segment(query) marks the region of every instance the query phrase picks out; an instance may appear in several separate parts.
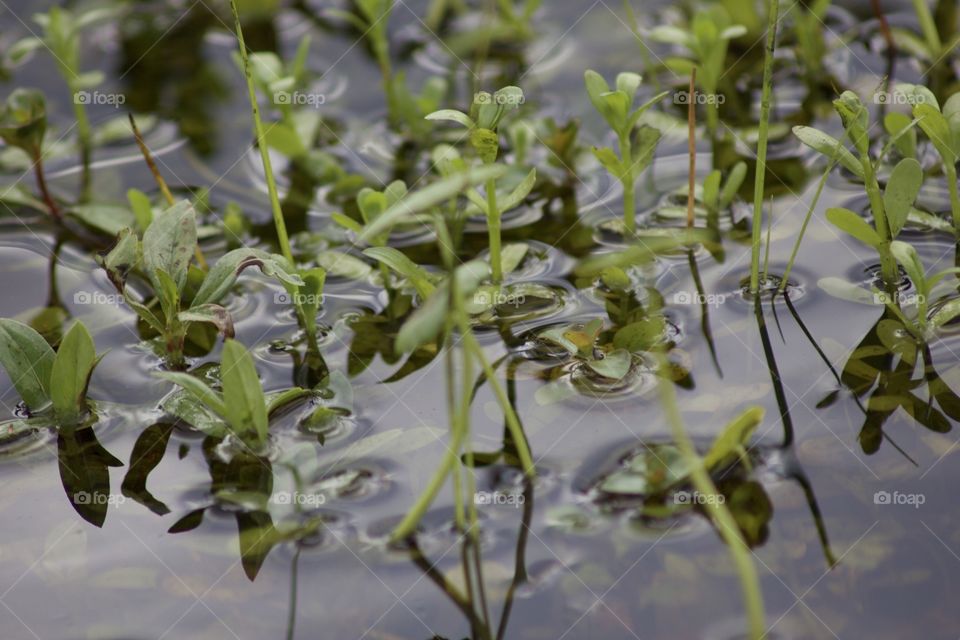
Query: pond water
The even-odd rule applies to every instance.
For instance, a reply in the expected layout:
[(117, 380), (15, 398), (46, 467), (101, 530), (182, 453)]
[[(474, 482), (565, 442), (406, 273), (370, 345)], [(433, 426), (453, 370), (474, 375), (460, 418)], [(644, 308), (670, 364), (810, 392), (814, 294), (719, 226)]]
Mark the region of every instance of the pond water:
[[(400, 371), (406, 360), (389, 352), (398, 324), (387, 316), (387, 298), (373, 276), (328, 275), (320, 321), (325, 364), (347, 381), (329, 403), (342, 410), (321, 425), (304, 426), (300, 407), (272, 425), (271, 455), (252, 461), (234, 457), (159, 408), (173, 387), (153, 376), (161, 364), (140, 339), (142, 330), (91, 256), (111, 241), (81, 233), (61, 233), (30, 210), (10, 210), (0, 221), (0, 315), (38, 323), (55, 335), (66, 318), (82, 318), (105, 354), (90, 383), (99, 418), (93, 429), (25, 438), (0, 451), (0, 635), (4, 640), (178, 638), (481, 638), (464, 601), (463, 565), (480, 559), (485, 608), (504, 638), (745, 638), (745, 614), (736, 571), (721, 539), (700, 508), (658, 509), (614, 483), (648, 450), (672, 441), (653, 375), (639, 360), (624, 381), (605, 386), (533, 339), (543, 329), (606, 316), (602, 292), (576, 281), (577, 260), (618, 246), (604, 226), (620, 215), (622, 192), (588, 152), (573, 177), (553, 168), (554, 196), (542, 193), (505, 219), (505, 242), (532, 242), (527, 259), (510, 277), (514, 320), (477, 333), (522, 421), (539, 473), (532, 484), (502, 458), (477, 469), (478, 502), (482, 533), (474, 550), (453, 527), (453, 487), (445, 485), (410, 544), (388, 545), (386, 537), (428, 483), (449, 442), (443, 357)], [(956, 638), (960, 631), (951, 591), (960, 585), (960, 533), (952, 488), (960, 477), (952, 418), (916, 420), (901, 409), (882, 419), (865, 410), (850, 352), (859, 344), (879, 344), (874, 328), (884, 311), (834, 299), (817, 286), (822, 277), (869, 282), (875, 256), (814, 215), (791, 276), (790, 301), (766, 299), (760, 319), (740, 291), (750, 263), (748, 203), (742, 200), (725, 235), (723, 261), (705, 251), (660, 257), (641, 274), (667, 301), (673, 361), (688, 371), (677, 391), (687, 430), (704, 451), (722, 427), (752, 404), (767, 411), (750, 444), (750, 463), (717, 480), (745, 520), (764, 597), (770, 638)], [(137, 111), (163, 174), (180, 195), (209, 188), (208, 222), (236, 202), (258, 226), (271, 222), (266, 182), (252, 138), (243, 77), (235, 64), (229, 8), (197, 3), (128, 3), (124, 17), (84, 33), (84, 65), (105, 72), (104, 92), (123, 93), (125, 105), (90, 105), (94, 125)], [(416, 183), (424, 159), (396, 163), (398, 138), (389, 132), (377, 66), (353, 31), (331, 27), (318, 2), (305, 0), (245, 26), (249, 47), (292, 55), (302, 34), (313, 34), (308, 67), (318, 72), (330, 152), (344, 169), (378, 185), (400, 176)], [(527, 105), (558, 120), (581, 119), (581, 144), (613, 142), (582, 87), (585, 68), (607, 76), (639, 66), (639, 50), (618, 3), (594, 3), (544, 3), (534, 21), (535, 38), (487, 63), (482, 86), (521, 85)], [(228, 303), (238, 339), (250, 347), (267, 392), (304, 381), (296, 318), (267, 277), (247, 271)], [(770, 273), (783, 273), (823, 164), (785, 131), (772, 139)], [(830, 9), (826, 66), (839, 82), (869, 92), (887, 72), (869, 2), (838, 2)], [(397, 67), (414, 87), (434, 73), (451, 79), (461, 103), (472, 92), (470, 66), (424, 28), (425, 2), (400, 2), (389, 24)], [(678, 106), (637, 192), (641, 222), (656, 224), (658, 207), (676, 201), (686, 214), (686, 106)], [(135, 143), (127, 138), (96, 148), (92, 190), (97, 200), (123, 203), (128, 187), (159, 195)], [(47, 95), (50, 126), (58, 136), (73, 125), (71, 98), (48, 55), (38, 53), (14, 69), (4, 88), (39, 85)], [(774, 120), (840, 129), (828, 103), (808, 109), (805, 84), (788, 61), (776, 69)], [(489, 384), (479, 385), (471, 414), (475, 451), (501, 449), (505, 422)], [(308, 254), (341, 208), (322, 188), (294, 229), (296, 249)], [(952, 236), (912, 227), (905, 231), (930, 270), (952, 267)], [(935, 369), (947, 386), (960, 389), (959, 338), (947, 330), (930, 346)], [(818, 208), (868, 209), (863, 191), (838, 170), (829, 177)], [(32, 14), (53, 4), (11, 0), (0, 13), (6, 42), (30, 34)], [(81, 172), (70, 152), (47, 163), (51, 186), (66, 199), (77, 190)], [(412, 233), (397, 244), (421, 264), (439, 264), (432, 236)], [(295, 478), (283, 463), (293, 451), (309, 459), (305, 490), (313, 502), (297, 505)], [(483, 221), (468, 222), (463, 254), (469, 258), (487, 246)], [(8, 376), (0, 372), (0, 400), (12, 419), (20, 399)], [(666, 4), (642, 7), (645, 24), (667, 21), (680, 10)], [(697, 144), (697, 176), (702, 181), (714, 160), (706, 135)], [(903, 55), (897, 66), (897, 80), (919, 81), (923, 69)], [(220, 342), (191, 355), (191, 367), (219, 362)], [(909, 2), (886, 7), (892, 23), (913, 25)], [(90, 504), (67, 497), (107, 486), (108, 504)], [(887, 391), (927, 402), (921, 379)], [(309, 517), (320, 521), (307, 535), (281, 535)], [(5, 181), (33, 184), (21, 169), (4, 164)], [(724, 151), (745, 157), (753, 173), (752, 145), (740, 142)], [(747, 96), (760, 92), (758, 71), (736, 87)], [(933, 212), (945, 212), (944, 193), (925, 191)], [(203, 243), (209, 257), (224, 252), (225, 242), (214, 236)], [(692, 260), (708, 304), (683, 304), (697, 295)], [(743, 139), (747, 112), (730, 132)]]

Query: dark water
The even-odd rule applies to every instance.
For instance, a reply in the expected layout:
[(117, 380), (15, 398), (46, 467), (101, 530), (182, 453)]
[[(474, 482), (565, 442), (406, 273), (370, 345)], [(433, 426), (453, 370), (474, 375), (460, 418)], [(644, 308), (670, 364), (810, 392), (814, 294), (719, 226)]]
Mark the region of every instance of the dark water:
[[(447, 429), (442, 358), (398, 381), (388, 381), (402, 364), (376, 355), (358, 372), (370, 326), (356, 320), (382, 312), (385, 303), (374, 283), (329, 278), (321, 321), (330, 329), (322, 352), (330, 369), (352, 374), (353, 412), (319, 442), (297, 429), (295, 415), (275, 425), (273, 463), (256, 467), (247, 481), (282, 492), (295, 486), (283, 456), (300, 450), (316, 469), (309, 483), (326, 501), (309, 513), (322, 516), (323, 526), (299, 544), (280, 540), (259, 558), (243, 540), (266, 525), (243, 510), (212, 501), (210, 451), (189, 428), (168, 425), (158, 403), (171, 390), (151, 376), (160, 365), (139, 342), (134, 314), (115, 305), (79, 305), (77, 295), (111, 294), (111, 287), (77, 240), (58, 241), (44, 222), (10, 214), (0, 230), (0, 313), (25, 320), (54, 305), (88, 324), (105, 356), (90, 385), (101, 416), (92, 436), (51, 436), (10, 448), (0, 459), (0, 638), (282, 638), (295, 603), (295, 638), (465, 638), (472, 631), (450, 592), (463, 592), (464, 543), (452, 527), (452, 495), (448, 485), (425, 520), (416, 551), (387, 547), (386, 534), (421, 492), (446, 447)], [(764, 595), (771, 638), (957, 638), (960, 622), (951, 598), (960, 581), (960, 544), (954, 486), (959, 479), (954, 433), (930, 431), (899, 410), (884, 425), (885, 442), (868, 455), (858, 438), (865, 417), (849, 391), (818, 407), (840, 385), (801, 329), (797, 316), (838, 372), (882, 311), (830, 298), (816, 284), (829, 275), (865, 282), (872, 255), (836, 233), (818, 214), (812, 222), (792, 276), (794, 316), (781, 301), (765, 310), (765, 329), (780, 377), (776, 382), (752, 306), (739, 298), (740, 279), (749, 273), (749, 246), (731, 232), (722, 264), (705, 253), (696, 255), (705, 292), (727, 298), (708, 309), (716, 355), (703, 334), (700, 306), (670, 305), (677, 359), (690, 368), (692, 382), (678, 393), (687, 429), (703, 445), (748, 404), (768, 411), (753, 441), (752, 498), (773, 511), (758, 531), (753, 552)], [(540, 474), (531, 488), (504, 464), (478, 470), (477, 489), (523, 496), (523, 504), (481, 506), (484, 595), (493, 620), (506, 616), (505, 638), (735, 638), (745, 627), (739, 583), (725, 548), (705, 517), (692, 509), (667, 518), (644, 518), (639, 504), (603, 496), (596, 486), (642, 444), (671, 439), (652, 381), (639, 372), (627, 390), (605, 394), (580, 393), (561, 375), (570, 392), (552, 403), (543, 391), (557, 366), (505, 345), (490, 332), (480, 334), (491, 361), (507, 356), (497, 373), (508, 376)], [(90, 33), (84, 48), (85, 66), (105, 70), (109, 90), (126, 92), (131, 108), (159, 116), (145, 134), (171, 184), (187, 188), (210, 186), (214, 210), (236, 201), (258, 222), (270, 220), (259, 156), (249, 147), (250, 126), (241, 76), (232, 62), (228, 12), (212, 15), (202, 4), (142, 3), (132, 17)], [(331, 149), (347, 169), (378, 183), (392, 178), (392, 158), (376, 67), (352, 34), (319, 31), (305, 6), (249, 28), (250, 46), (291, 52), (302, 33), (314, 31), (310, 67), (323, 73), (324, 115), (338, 131)], [(559, 119), (580, 117), (586, 144), (607, 139), (581, 85), (585, 67), (610, 75), (638, 65), (638, 52), (618, 5), (550, 3), (541, 10), (520, 81), (529, 102)], [(550, 312), (514, 326), (516, 333), (604, 314), (597, 296), (572, 285), (573, 258), (604, 249), (600, 223), (620, 214), (620, 191), (587, 154), (573, 187), (581, 222), (572, 228), (556, 211), (533, 206), (506, 223), (508, 239), (537, 239), (543, 257), (514, 277), (554, 288), (559, 299)], [(296, 335), (296, 318), (273, 298), (279, 289), (258, 275), (245, 275), (230, 305), (239, 339), (252, 346), (267, 391), (293, 385), (293, 357), (270, 344)], [(775, 193), (770, 271), (783, 271), (821, 166), (787, 136), (771, 152), (784, 170), (768, 182)], [(885, 65), (866, 6), (832, 10), (830, 26), (857, 38), (847, 47), (835, 42), (826, 64), (839, 79), (867, 93), (879, 83)], [(417, 49), (401, 63), (414, 87), (440, 68), (468, 95), (466, 69), (419, 27), (423, 6), (397, 6), (391, 28), (397, 42)], [(123, 141), (96, 151), (96, 197), (121, 202), (127, 187), (155, 190), (134, 144)], [(665, 135), (652, 170), (640, 181), (639, 200), (648, 211), (687, 180), (684, 126)], [(5, 85), (40, 84), (48, 95), (52, 127), (62, 131), (72, 124), (69, 98), (48, 56), (35, 55)], [(64, 459), (108, 481), (113, 500), (107, 509), (77, 509), (65, 496)], [(496, 450), (502, 442), (502, 417), (488, 384), (479, 389), (472, 414), (476, 450)], [(693, 288), (688, 258), (659, 259), (646, 274), (665, 297)], [(930, 269), (950, 267), (952, 244), (947, 236), (916, 232), (911, 237)], [(947, 334), (931, 345), (937, 371), (951, 387), (960, 385), (956, 336)], [(862, 193), (838, 173), (829, 182), (820, 205), (865, 209)], [(800, 122), (801, 85), (784, 67), (775, 117)], [(11, 2), (2, 13), (4, 36), (26, 35), (30, 14), (48, 3)], [(49, 165), (57, 193), (73, 194), (79, 174), (72, 153)], [(319, 198), (307, 216), (309, 229), (325, 229), (336, 207)], [(923, 495), (923, 505), (876, 504), (877, 491)], [(273, 522), (291, 524), (303, 517), (286, 504), (270, 504)], [(19, 397), (2, 373), (3, 408), (12, 417)], [(167, 531), (203, 507), (202, 522), (187, 532)], [(99, 105), (90, 109), (95, 124), (126, 113)], [(698, 145), (698, 176), (705, 176), (711, 161), (709, 144)], [(903, 57), (897, 78), (916, 81), (920, 69)], [(410, 252), (431, 257), (429, 242), (412, 240)], [(147, 462), (155, 465), (144, 488), (135, 481)], [(467, 240), (482, 247), (482, 225)], [(890, 16), (910, 25), (909, 10)], [(217, 362), (217, 350), (194, 362)], [(230, 471), (212, 471), (221, 486)]]

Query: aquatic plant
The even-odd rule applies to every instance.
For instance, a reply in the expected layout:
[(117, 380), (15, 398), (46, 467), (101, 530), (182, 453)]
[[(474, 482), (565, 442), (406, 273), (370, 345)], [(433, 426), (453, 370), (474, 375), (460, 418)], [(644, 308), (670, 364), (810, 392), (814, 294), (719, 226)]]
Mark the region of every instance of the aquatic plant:
[(7, 98), (0, 111), (0, 136), (6, 144), (23, 150), (31, 160), (38, 189), (49, 214), (59, 221), (62, 216), (60, 209), (49, 190), (46, 181), (43, 162), (44, 156), (43, 143), (46, 131), (46, 107), (44, 95), (39, 90), (19, 88), (13, 91)]
[[(519, 87), (509, 86), (498, 90), (493, 94), (482, 92), (476, 93), (469, 115), (460, 111), (449, 109), (436, 111), (426, 116), (427, 120), (439, 120), (452, 121), (467, 128), (470, 145), (484, 165), (495, 165), (499, 154), (500, 146), (498, 129), (505, 115), (524, 103), (523, 91)], [(474, 190), (466, 191), (473, 204), (485, 214), (487, 220), (490, 261), (494, 283), (501, 282), (503, 274), (501, 252), (501, 218), (503, 214), (519, 205), (531, 191), (536, 181), (536, 170), (532, 169), (512, 191), (502, 196), (498, 194), (496, 178), (492, 178), (486, 181), (484, 197)]]
[(90, 166), (93, 142), (91, 125), (85, 106), (90, 103), (90, 90), (94, 90), (105, 81), (104, 73), (98, 71), (84, 72), (81, 68), (81, 35), (84, 30), (113, 18), (117, 15), (117, 9), (113, 7), (98, 8), (76, 13), (64, 8), (54, 6), (48, 12), (35, 15), (34, 20), (42, 27), (43, 36), (26, 38), (15, 45), (21, 56), (29, 51), (45, 48), (49, 51), (70, 91), (77, 128), (78, 145), (80, 152), (83, 175), (81, 200), (88, 199), (90, 186)]
[(89, 407), (86, 395), (90, 377), (94, 368), (99, 360), (92, 337), (83, 323), (78, 321), (66, 333), (55, 351), (35, 329), (18, 321), (0, 318), (0, 362), (29, 410), (29, 418), (6, 425), (4, 437), (9, 437), (11, 433), (46, 426), (57, 428), (77, 426), (85, 417)]
[(856, 213), (844, 208), (831, 208), (827, 213), (828, 220), (843, 231), (876, 250), (880, 258), (881, 274), (885, 287), (894, 288), (899, 280), (896, 259), (890, 249), (891, 243), (900, 233), (923, 182), (923, 172), (918, 162), (912, 158), (904, 158), (895, 167), (884, 190), (880, 189), (874, 161), (870, 155), (869, 127), (867, 110), (856, 94), (847, 90), (833, 103), (843, 122), (847, 135), (857, 153), (857, 157), (834, 138), (812, 127), (797, 126), (793, 132), (803, 143), (831, 159), (834, 155), (841, 165), (862, 180), (869, 200), (873, 221), (872, 226)]
[(193, 402), (185, 401), (184, 397), (176, 397), (176, 402), (167, 401), (165, 407), (208, 435), (222, 437), (229, 433), (236, 437), (255, 453), (263, 452), (269, 436), (269, 416), (281, 407), (309, 394), (306, 390), (295, 387), (269, 397), (264, 393), (253, 360), (246, 347), (232, 338), (224, 341), (219, 370), (220, 391), (216, 390), (199, 378), (187, 373), (175, 372), (158, 372), (154, 375), (178, 385)]
[[(666, 59), (665, 65), (679, 77), (688, 77), (695, 66), (697, 71), (698, 87), (704, 94), (704, 101), (707, 105), (707, 129), (711, 138), (716, 137), (719, 125), (719, 105), (725, 100), (718, 92), (727, 67), (727, 52), (730, 41), (747, 34), (746, 26), (733, 23), (727, 11), (721, 6), (711, 6), (708, 10), (697, 10), (688, 28), (668, 25), (660, 25), (650, 30), (648, 35), (652, 40), (681, 47), (687, 50), (689, 58), (671, 57)], [(686, 100), (696, 103), (697, 96), (687, 95)]]
[(760, 233), (763, 223), (763, 205), (764, 189), (767, 167), (767, 151), (771, 103), (774, 56), (776, 45), (776, 29), (779, 13), (779, 0), (768, 0), (768, 21), (765, 46), (760, 113), (760, 120), (758, 129), (757, 162), (754, 180), (754, 192), (752, 221), (751, 266), (749, 289), (750, 293), (755, 294), (759, 291), (760, 281)]
[[(960, 239), (960, 189), (958, 183), (956, 166), (960, 156), (960, 93), (956, 93), (946, 100), (941, 108), (934, 94), (927, 88), (921, 85), (899, 84), (894, 88), (894, 92), (904, 96), (912, 106), (912, 112), (917, 126), (926, 136), (940, 157), (942, 169), (949, 193), (952, 221), (955, 235)], [(913, 157), (916, 152), (916, 136), (910, 137), (912, 123), (904, 115), (899, 120), (893, 119), (888, 129), (896, 140), (902, 140), (907, 143), (897, 148), (908, 157)]]
[[(318, 290), (308, 298), (301, 290), (312, 285), (289, 269), (283, 257), (255, 249), (243, 248), (226, 253), (208, 273), (190, 266), (197, 242), (196, 212), (188, 202), (181, 201), (153, 218), (140, 240), (134, 229), (126, 229), (121, 232), (113, 249), (100, 260), (112, 283), (138, 317), (161, 337), (156, 349), (171, 368), (185, 367), (184, 346), (191, 323), (213, 324), (224, 337), (233, 337), (233, 323), (227, 310), (218, 304), (229, 292), (239, 273), (250, 266), (257, 266), (267, 274), (275, 276), (286, 287), (289, 294), (313, 309), (313, 321), (322, 285), (322, 277), (311, 286)], [(128, 283), (128, 276), (135, 269), (144, 275), (151, 288), (152, 301), (142, 302)]]
[(612, 90), (606, 81), (596, 72), (589, 70), (584, 75), (587, 92), (594, 107), (600, 113), (617, 136), (619, 155), (611, 148), (594, 148), (594, 154), (603, 166), (622, 183), (624, 191), (623, 206), (623, 222), (626, 235), (636, 233), (636, 211), (635, 194), (636, 182), (640, 174), (652, 161), (661, 133), (655, 128), (643, 126), (637, 129), (637, 125), (643, 113), (668, 93), (664, 91), (633, 110), (634, 99), (641, 84), (641, 78), (638, 74), (625, 72), (617, 75), (616, 88)]

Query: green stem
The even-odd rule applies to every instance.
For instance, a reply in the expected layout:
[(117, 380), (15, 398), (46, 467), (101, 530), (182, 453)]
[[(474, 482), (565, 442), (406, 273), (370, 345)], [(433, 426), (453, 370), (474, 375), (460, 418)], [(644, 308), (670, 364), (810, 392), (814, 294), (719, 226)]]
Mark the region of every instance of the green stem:
[[(81, 192), (80, 201), (85, 202), (89, 199), (91, 184), (91, 173), (90, 168), (92, 157), (92, 137), (91, 128), (85, 107), (85, 105), (74, 99), (73, 104), (74, 115), (77, 122), (78, 142), (80, 150), (82, 171), (81, 180)], [(70, 90), (75, 97), (79, 92), (71, 83)]]
[(632, 158), (632, 144), (630, 138), (630, 132), (628, 131), (623, 133), (619, 134), (619, 145), (621, 164), (628, 168), (625, 175), (622, 179), (624, 193), (623, 198), (624, 220), (624, 227), (627, 235), (633, 235), (636, 233), (635, 178), (633, 173)]
[[(750, 551), (742, 536), (735, 519), (726, 504), (715, 500), (707, 500), (704, 507), (727, 545), (740, 578), (742, 591), (746, 606), (749, 628), (749, 636), (751, 640), (758, 640), (765, 635), (765, 621), (763, 600), (756, 569), (750, 557)], [(685, 430), (678, 407), (673, 382), (663, 377), (658, 377), (661, 398), (674, 439), (691, 472), (691, 480), (697, 491), (706, 496), (717, 496), (718, 492)], [(667, 361), (663, 354), (658, 353), (661, 368), (667, 366)]]
[(945, 163), (945, 173), (948, 185), (950, 195), (952, 219), (953, 221), (955, 234), (960, 235), (960, 190), (958, 190), (956, 166)]
[(501, 220), (497, 202), (496, 183), (494, 179), (489, 179), (486, 184), (487, 198), (487, 213), (488, 233), (492, 279), (495, 284), (500, 284), (502, 280), (501, 237)]
[(942, 49), (942, 45), (936, 25), (925, 0), (913, 0), (913, 6), (924, 38), (930, 51), (932, 57), (936, 58)]
[(274, 223), (282, 255), (286, 258), (292, 268), (294, 263), (273, 171), (258, 105), (255, 87), (250, 67), (249, 59), (244, 39), (236, 0), (230, 0), (231, 7), (235, 23), (235, 30), (247, 85), (255, 132), (268, 187)]
[(899, 280), (899, 275), (896, 260), (891, 251), (890, 246), (892, 238), (884, 207), (883, 199), (873, 166), (868, 157), (864, 156), (861, 160), (861, 164), (864, 170), (864, 181), (877, 231), (882, 241), (877, 248), (881, 263), (881, 275), (887, 289), (895, 288)]
[(776, 42), (776, 28), (779, 12), (779, 0), (768, 0), (768, 18), (766, 49), (764, 62), (761, 107), (758, 137), (757, 164), (754, 187), (753, 219), (751, 259), (750, 291), (756, 293), (759, 289), (760, 251), (763, 210), (764, 183), (766, 170), (767, 144), (771, 103), (772, 71), (774, 53)]
[(464, 334), (464, 343), (468, 349), (472, 351), (479, 363), (504, 413), (507, 425), (515, 442), (519, 459), (524, 472), (529, 477), (533, 477), (535, 473), (535, 467), (524, 432), (513, 407), (504, 389), (496, 377), (493, 369), (486, 358), (470, 327), (465, 313), (458, 313), (458, 322), (460, 329)]

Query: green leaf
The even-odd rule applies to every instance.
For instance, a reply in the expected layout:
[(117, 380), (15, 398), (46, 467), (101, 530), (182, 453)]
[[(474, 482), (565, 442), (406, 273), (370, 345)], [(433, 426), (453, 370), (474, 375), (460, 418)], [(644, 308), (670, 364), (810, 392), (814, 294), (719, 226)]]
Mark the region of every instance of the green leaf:
[(667, 25), (660, 25), (650, 30), (648, 34), (649, 38), (657, 42), (685, 46), (689, 46), (691, 39), (691, 35), (685, 30), (675, 26)]
[(235, 334), (233, 322), (229, 312), (223, 307), (216, 304), (208, 303), (200, 305), (193, 305), (187, 310), (177, 314), (178, 319), (184, 323), (197, 322), (213, 324), (224, 338), (233, 338)]
[(586, 363), (594, 372), (603, 377), (614, 380), (619, 380), (626, 376), (629, 371), (632, 361), (632, 357), (630, 353), (624, 349), (618, 349), (606, 354), (602, 359), (590, 359)]
[(922, 263), (916, 251), (913, 246), (905, 242), (899, 241), (893, 241), (890, 246), (891, 252), (904, 269), (910, 278), (921, 293), (924, 293), (925, 283), (925, 271)]
[(632, 100), (633, 97), (636, 93), (642, 81), (641, 75), (630, 72), (622, 72), (617, 75), (616, 82), (617, 91), (622, 92)]
[(162, 270), (166, 272), (175, 284), (178, 292), (182, 290), (186, 281), (188, 266), (194, 254), (197, 241), (196, 214), (191, 204), (186, 201), (180, 201), (156, 217), (143, 236), (143, 261), (148, 276), (154, 284), (155, 289), (161, 289), (155, 273)]
[(509, 274), (518, 268), (529, 251), (529, 245), (525, 243), (510, 243), (502, 247), (501, 256), (501, 267), (504, 274)]
[[(396, 340), (396, 350), (400, 353), (411, 352), (422, 345), (436, 340), (443, 328), (449, 304), (449, 283), (445, 282), (408, 318), (399, 331)], [(457, 290), (462, 297), (469, 297), (490, 274), (490, 266), (485, 262), (474, 260), (462, 265), (455, 270), (454, 275), (457, 279)]]
[(494, 165), (475, 168), (437, 181), (424, 188), (411, 193), (396, 203), (365, 228), (359, 239), (367, 242), (401, 223), (409, 220), (417, 214), (449, 200), (463, 193), (466, 189), (500, 177), (506, 172), (506, 167)]
[(137, 189), (129, 189), (127, 192), (127, 198), (133, 212), (137, 227), (141, 232), (145, 231), (149, 226), (153, 218), (153, 209), (149, 197), (144, 193)]
[(50, 376), (50, 393), (56, 419), (62, 424), (76, 424), (86, 405), (85, 396), (89, 379), (97, 359), (94, 342), (90, 334), (82, 322), (77, 321), (63, 338), (53, 361)]
[(721, 209), (728, 207), (736, 196), (745, 179), (747, 172), (747, 164), (743, 161), (739, 161), (731, 170), (724, 184), (719, 197), (718, 207)]
[(272, 123), (267, 126), (264, 132), (264, 139), (268, 147), (276, 150), (289, 158), (298, 158), (306, 155), (308, 150), (300, 136), (293, 128), (281, 123)]
[(226, 410), (227, 420), (236, 433), (243, 441), (248, 443), (252, 441), (260, 445), (266, 442), (268, 435), (268, 416), (263, 392), (252, 357), (244, 346), (237, 341), (228, 339), (224, 343), (220, 372), (223, 390), (223, 398)]
[(900, 232), (906, 222), (910, 210), (918, 194), (923, 183), (923, 170), (918, 161), (912, 158), (905, 158), (894, 167), (884, 191), (884, 207), (891, 230), (891, 236), (895, 238)]
[(940, 327), (946, 324), (960, 315), (960, 299), (954, 299), (941, 306), (933, 315), (930, 320), (930, 325), (935, 329)]
[(479, 127), (472, 130), (469, 135), (470, 144), (476, 150), (477, 154), (485, 164), (489, 164), (494, 162), (497, 158), (499, 151), (499, 135), (493, 130)]
[(0, 361), (20, 396), (32, 411), (39, 411), (50, 403), (50, 381), (52, 368), (55, 357), (54, 351), (38, 332), (27, 325), (13, 319), (0, 319)]
[(861, 304), (874, 305), (881, 303), (873, 293), (855, 284), (836, 277), (827, 277), (818, 280), (818, 286), (830, 296), (840, 299)]
[(468, 129), (472, 129), (477, 125), (469, 116), (459, 111), (450, 109), (445, 109), (436, 111), (425, 116), (425, 120), (440, 121), (451, 121), (462, 125)]
[(864, 170), (861, 164), (851, 152), (832, 136), (811, 127), (803, 126), (794, 126), (793, 134), (805, 144), (830, 159), (836, 154), (838, 162), (844, 167), (860, 178), (864, 180)]
[(118, 291), (123, 291), (127, 274), (131, 268), (135, 267), (139, 261), (140, 243), (136, 234), (131, 228), (125, 228), (119, 233), (115, 247), (105, 256), (98, 261), (107, 273), (108, 277), (114, 285)]
[(114, 237), (123, 229), (137, 224), (137, 219), (129, 208), (124, 205), (102, 204), (81, 204), (73, 205), (68, 211), (68, 215), (95, 230)]
[(615, 334), (613, 340), (614, 347), (618, 349), (624, 349), (632, 353), (649, 350), (663, 339), (664, 329), (663, 316), (654, 316), (631, 323), (619, 329)]
[(712, 209), (717, 209), (719, 204), (719, 192), (722, 178), (720, 170), (712, 170), (703, 181), (702, 194), (702, 200), (705, 205)]
[(355, 280), (361, 280), (369, 277), (372, 271), (372, 267), (365, 262), (347, 253), (338, 251), (323, 251), (316, 255), (315, 259), (318, 265), (324, 269), (328, 274), (339, 277)]
[(626, 126), (626, 111), (629, 107), (629, 102), (618, 115), (614, 101), (607, 100), (606, 96), (611, 94), (610, 88), (606, 80), (596, 72), (588, 69), (584, 74), (585, 85), (591, 102), (595, 108), (613, 129), (618, 132)]
[(196, 377), (187, 373), (162, 371), (153, 374), (157, 377), (173, 383), (179, 386), (188, 394), (196, 400), (200, 402), (223, 418), (227, 419), (227, 409), (222, 396)]
[(913, 112), (915, 117), (919, 119), (918, 125), (937, 150), (945, 164), (957, 164), (958, 152), (953, 143), (953, 134), (947, 120), (934, 106), (924, 103), (915, 106)]
[(288, 270), (285, 259), (281, 256), (250, 248), (240, 248), (229, 252), (220, 258), (207, 274), (192, 301), (192, 306), (219, 302), (230, 290), (240, 273), (250, 267), (259, 267), (266, 275), (276, 277), (279, 281), (298, 286), (304, 284), (301, 278)]
[(511, 210), (515, 207), (522, 203), (532, 190), (536, 183), (537, 174), (535, 169), (531, 169), (522, 182), (502, 200), (498, 199), (498, 205), (501, 214)]
[(612, 149), (607, 147), (592, 147), (593, 154), (609, 173), (619, 180), (623, 180), (626, 174), (626, 172), (620, 159)]
[(827, 220), (840, 229), (869, 246), (876, 248), (882, 244), (882, 240), (875, 230), (862, 218), (855, 213), (845, 208), (829, 208), (826, 213)]
[(888, 112), (884, 118), (884, 127), (886, 131), (891, 138), (895, 138), (894, 144), (899, 153), (906, 158), (915, 158), (917, 153), (917, 137), (915, 129), (912, 128), (912, 119), (903, 113), (895, 112)]
[(765, 413), (764, 409), (760, 407), (751, 407), (727, 425), (720, 433), (714, 441), (703, 459), (704, 467), (709, 470), (729, 462), (731, 458), (740, 454), (744, 449), (753, 433), (762, 421)]
[(407, 279), (423, 299), (428, 298), (433, 292), (435, 288), (428, 273), (404, 254), (398, 250), (391, 247), (376, 247), (367, 249), (362, 253), (380, 262)]
[(46, 112), (44, 94), (38, 90), (21, 88), (13, 91), (8, 97), (0, 112), (0, 137), (8, 144), (24, 150), (32, 157), (41, 149), (46, 127)]

